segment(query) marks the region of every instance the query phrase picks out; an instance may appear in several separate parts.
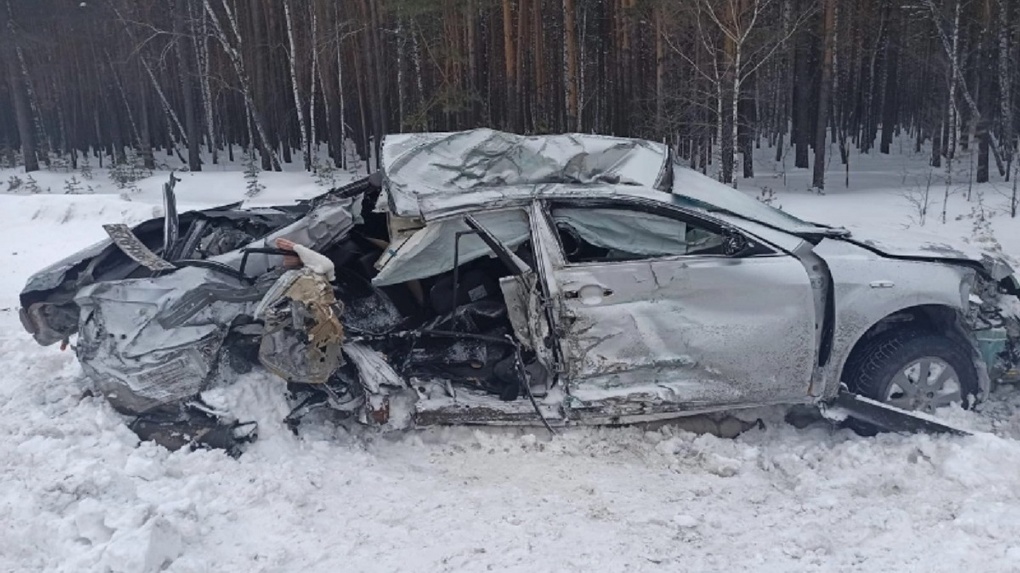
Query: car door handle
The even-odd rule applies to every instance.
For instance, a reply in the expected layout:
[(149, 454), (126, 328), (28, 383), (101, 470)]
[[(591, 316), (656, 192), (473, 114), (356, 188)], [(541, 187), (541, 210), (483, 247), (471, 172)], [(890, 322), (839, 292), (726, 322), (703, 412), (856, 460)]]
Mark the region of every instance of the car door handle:
[(588, 284), (581, 287), (575, 290), (567, 290), (563, 293), (565, 298), (570, 299), (580, 299), (584, 302), (588, 303), (597, 302), (604, 298), (611, 296), (613, 294), (613, 290), (601, 285)]

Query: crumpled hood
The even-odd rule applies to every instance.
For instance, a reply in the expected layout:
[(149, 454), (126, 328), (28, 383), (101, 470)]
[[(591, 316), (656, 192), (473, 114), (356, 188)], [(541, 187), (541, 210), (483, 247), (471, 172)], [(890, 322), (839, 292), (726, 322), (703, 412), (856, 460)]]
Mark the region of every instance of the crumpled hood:
[[(966, 261), (979, 263), (992, 278), (997, 281), (1012, 276), (1017, 262), (991, 245), (987, 246), (968, 242), (950, 240), (944, 236), (922, 231), (918, 231), (887, 233), (870, 229), (864, 232), (852, 229), (852, 235), (848, 240), (885, 256), (896, 258), (957, 262)], [(1020, 287), (1020, 283), (1014, 278), (1013, 283)]]

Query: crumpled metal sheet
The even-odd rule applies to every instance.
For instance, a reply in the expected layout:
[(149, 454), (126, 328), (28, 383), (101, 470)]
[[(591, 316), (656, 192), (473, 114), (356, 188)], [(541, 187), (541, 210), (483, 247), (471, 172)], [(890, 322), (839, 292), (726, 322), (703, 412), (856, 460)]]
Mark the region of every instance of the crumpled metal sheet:
[(366, 391), (371, 394), (380, 394), (385, 387), (398, 388), (405, 388), (406, 384), (402, 376), (397, 373), (384, 354), (361, 343), (350, 343), (344, 347), (344, 351), (359, 371), (361, 383)]
[[(355, 224), (350, 211), (350, 199), (322, 204), (304, 217), (271, 233), (262, 239), (252, 243), (249, 247), (272, 247), (276, 238), (284, 237), (313, 250), (319, 250), (334, 243), (348, 234)], [(255, 253), (248, 256), (245, 274), (251, 277), (257, 277), (280, 264), (280, 257), (271, 255)], [(243, 254), (239, 249), (210, 259), (238, 268)]]
[[(115, 407), (122, 411), (138, 414), (188, 398), (203, 390), (215, 372), (221, 347), (231, 327), (238, 318), (253, 316), (257, 305), (269, 289), (276, 274), (269, 272), (280, 264), (280, 258), (262, 254), (249, 256), (246, 275), (263, 279), (251, 285), (223, 273), (205, 268), (187, 267), (153, 278), (120, 280), (94, 283), (79, 290), (73, 301), (80, 307), (78, 357), (86, 374)], [(325, 202), (303, 218), (274, 232), (252, 246), (268, 245), (277, 237), (286, 237), (313, 248), (322, 248), (344, 237), (354, 225), (347, 202)], [(242, 255), (240, 249), (209, 259), (238, 269)]]
[(265, 367), (287, 381), (312, 384), (324, 384), (343, 363), (340, 349), (344, 336), (344, 331), (339, 319), (342, 310), (326, 277), (306, 269), (286, 272), (277, 282), (256, 310), (255, 317), (264, 320), (265, 330), (260, 343), (259, 360)]
[(95, 243), (88, 247), (44, 268), (31, 276), (26, 283), (23, 292), (43, 291), (57, 287), (64, 281), (68, 271), (83, 261), (96, 257), (113, 244), (112, 240), (106, 238)]
[(978, 262), (991, 278), (997, 281), (1011, 276), (1014, 272), (1009, 256), (1004, 253), (961, 242), (947, 242), (940, 237), (936, 240), (914, 233), (910, 235), (897, 236), (894, 240), (885, 240), (878, 238), (855, 236), (859, 243), (866, 247), (876, 250), (885, 255), (896, 257), (937, 260), (941, 259), (952, 260), (966, 260)]
[(99, 390), (121, 411), (140, 413), (187, 398), (202, 390), (212, 374), (220, 348), (233, 321), (240, 315), (250, 314), (263, 293), (264, 287), (247, 285), (228, 276), (205, 269), (185, 268), (171, 274), (152, 279), (137, 279), (94, 284), (81, 290), (75, 300), (81, 309), (77, 354), (83, 369)]
[(642, 140), (580, 134), (523, 136), (486, 129), (447, 133), (395, 134), (386, 136), (383, 146), (382, 165), (392, 213), (409, 218), (424, 215), (420, 200), (428, 198), (434, 203), (439, 198), (488, 187), (543, 185), (558, 183), (585, 185), (600, 183), (640, 186), (669, 192), (672, 179), (668, 148), (662, 144)]
[(359, 343), (350, 343), (342, 349), (358, 370), (362, 386), (366, 396), (365, 408), (359, 413), (359, 421), (392, 430), (409, 428), (414, 424), (418, 395), (395, 370), (385, 355), (379, 351)]

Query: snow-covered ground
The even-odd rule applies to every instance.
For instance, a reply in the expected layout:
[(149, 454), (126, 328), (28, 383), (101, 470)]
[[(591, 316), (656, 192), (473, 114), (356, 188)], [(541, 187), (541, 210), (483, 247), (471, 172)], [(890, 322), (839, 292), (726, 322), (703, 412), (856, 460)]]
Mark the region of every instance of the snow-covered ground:
[[(778, 412), (735, 440), (664, 429), (572, 429), (550, 440), (542, 431), (480, 431), (456, 429), (387, 436), (314, 425), (295, 438), (280, 422), (288, 410), (281, 382), (266, 374), (252, 374), (217, 392), (239, 417), (260, 421), (260, 439), (237, 461), (215, 451), (171, 452), (137, 439), (103, 400), (84, 396), (73, 354), (37, 346), (19, 327), (16, 296), (31, 272), (102, 236), (101, 222), (136, 222), (161, 213), (159, 190), (166, 172), (141, 181), (123, 198), (102, 170), (94, 169), (94, 195), (68, 196), (58, 193), (72, 174), (43, 172), (34, 177), (49, 194), (2, 193), (13, 170), (0, 170), (0, 461), (0, 571), (506, 571), (1020, 571), (1020, 389), (1001, 388), (979, 412), (950, 412), (955, 421), (988, 432), (974, 437), (884, 435), (868, 439), (821, 424), (800, 430), (784, 424)], [(766, 160), (758, 168), (768, 173), (740, 186), (751, 194), (768, 185), (784, 209), (804, 217), (886, 235), (920, 231), (935, 237), (999, 242), (1006, 253), (1020, 259), (1020, 223), (1004, 214), (1006, 183), (975, 186), (968, 204), (965, 185), (953, 184), (945, 225), (941, 221), (943, 178), (933, 183), (931, 209), (922, 228), (907, 198), (928, 175), (922, 157), (855, 158), (850, 190), (843, 189), (838, 165), (832, 165), (829, 191), (823, 196), (806, 192), (809, 173), (791, 169), (784, 180)], [(177, 189), (183, 208), (218, 204), (241, 198), (246, 184), (241, 172), (184, 173)], [(262, 175), (264, 203), (317, 193), (314, 178), (294, 172)], [(976, 230), (971, 214), (978, 192), (994, 217)]]

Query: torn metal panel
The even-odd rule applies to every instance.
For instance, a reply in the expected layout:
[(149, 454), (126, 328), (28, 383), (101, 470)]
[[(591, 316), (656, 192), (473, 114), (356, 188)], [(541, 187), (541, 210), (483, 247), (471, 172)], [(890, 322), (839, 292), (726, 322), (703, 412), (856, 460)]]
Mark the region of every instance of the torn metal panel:
[[(316, 251), (321, 250), (346, 236), (355, 225), (349, 209), (352, 200), (347, 199), (340, 201), (334, 201), (322, 204), (314, 209), (304, 217), (267, 235), (263, 238), (247, 246), (256, 247), (272, 247), (276, 238), (285, 238)], [(245, 273), (252, 277), (259, 276), (280, 265), (280, 257), (264, 254), (253, 254), (248, 257)], [(242, 250), (236, 250), (211, 259), (239, 269), (243, 254)]]
[(847, 417), (852, 417), (888, 431), (907, 432), (945, 433), (963, 436), (972, 435), (972, 432), (959, 428), (921, 412), (908, 411), (849, 392), (841, 390), (835, 399), (823, 407), (823, 414), (830, 419), (841, 421)]
[[(244, 284), (219, 273), (199, 268), (183, 268), (172, 274), (152, 279), (139, 279), (95, 284), (81, 290), (75, 300), (81, 311), (81, 317), (77, 354), (85, 372), (119, 410), (138, 413), (190, 397), (204, 388), (214, 371), (215, 359), (233, 321), (240, 315), (250, 313), (263, 294), (257, 286)], [(193, 287), (201, 286), (206, 295), (195, 300)]]
[(572, 424), (583, 425), (619, 425), (671, 420), (715, 412), (735, 410), (773, 405), (786, 404), (784, 400), (766, 401), (731, 402), (722, 407), (716, 402), (677, 401), (672, 391), (654, 387), (639, 387), (629, 394), (595, 396), (587, 395), (584, 401), (570, 397), (565, 404), (566, 415)]
[(341, 347), (344, 337), (344, 331), (339, 318), (343, 310), (335, 298), (330, 284), (323, 275), (306, 269), (286, 272), (260, 303), (254, 314), (255, 318), (263, 320), (265, 324), (259, 351), (259, 360), (268, 369), (287, 381), (310, 384), (324, 384), (342, 363)]
[(538, 426), (543, 423), (543, 416), (550, 425), (557, 426), (565, 425), (566, 421), (561, 401), (555, 398), (538, 402), (539, 413), (528, 401), (520, 400), (507, 402), (494, 400), (486, 393), (466, 388), (455, 388), (447, 385), (440, 381), (415, 381), (415, 387), (419, 396), (416, 408), (415, 424), (419, 426), (444, 425)]
[(501, 290), (503, 294), (507, 309), (507, 313), (516, 337), (524, 347), (530, 350), (535, 348), (537, 340), (541, 340), (532, 329), (529, 313), (535, 302), (533, 298), (536, 279), (533, 273), (523, 275), (503, 277), (499, 281)]
[(170, 260), (176, 260), (180, 223), (177, 208), (176, 196), (174, 192), (175, 184), (181, 180), (177, 178), (171, 172), (169, 181), (163, 185), (164, 225), (163, 248), (164, 256)]
[(537, 275), (532, 271), (517, 276), (505, 277), (500, 280), (500, 287), (503, 293), (509, 318), (515, 337), (522, 347), (535, 353), (537, 360), (548, 371), (556, 372), (558, 360), (554, 351), (559, 345), (552, 332), (538, 283)]
[(114, 247), (111, 239), (103, 239), (48, 266), (29, 277), (22, 292), (23, 305), (26, 299), (26, 293), (33, 293), (42, 292), (56, 288), (65, 280), (72, 271), (101, 255), (105, 251)]
[(166, 271), (176, 269), (174, 265), (153, 253), (131, 230), (126, 224), (109, 224), (102, 226), (113, 241), (128, 257), (149, 269), (153, 271)]
[[(81, 287), (73, 300), (80, 309), (78, 356), (86, 373), (119, 410), (140, 413), (187, 398), (202, 390), (215, 372), (221, 347), (232, 325), (243, 317), (251, 317), (258, 302), (270, 287), (273, 277), (268, 271), (281, 263), (280, 257), (259, 254), (249, 257), (248, 272), (259, 279), (250, 284), (216, 268), (184, 267), (154, 278), (103, 281)], [(293, 237), (320, 248), (345, 236), (354, 224), (346, 208), (347, 202), (324, 202), (305, 217), (270, 234), (266, 242), (278, 236)], [(238, 249), (203, 261), (212, 265), (222, 265), (227, 270), (238, 269), (245, 254)], [(336, 369), (329, 357), (340, 354), (327, 352), (323, 369)], [(273, 340), (273, 348), (289, 347), (286, 340)], [(311, 372), (305, 372), (297, 378), (323, 378)], [(293, 360), (285, 370), (298, 371)]]
[(352, 342), (344, 346), (343, 351), (357, 368), (361, 376), (360, 380), (366, 392), (370, 394), (381, 394), (385, 388), (402, 388), (407, 387), (407, 383), (394, 369), (386, 357), (380, 352), (360, 343)]

